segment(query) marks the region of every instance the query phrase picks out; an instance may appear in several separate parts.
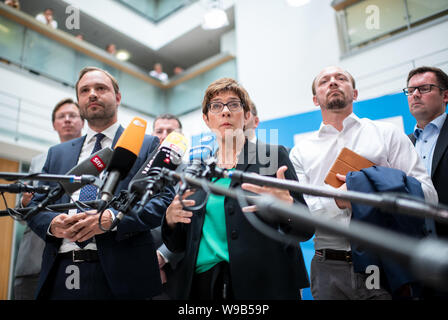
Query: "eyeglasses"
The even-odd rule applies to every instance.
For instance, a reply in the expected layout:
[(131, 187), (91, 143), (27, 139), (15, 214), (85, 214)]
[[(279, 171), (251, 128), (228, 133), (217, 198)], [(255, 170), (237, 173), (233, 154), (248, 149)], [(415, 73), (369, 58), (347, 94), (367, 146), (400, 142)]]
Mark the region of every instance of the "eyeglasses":
[(420, 94), (424, 94), (430, 92), (432, 88), (432, 87), (436, 87), (443, 91), (443, 90), (447, 90), (433, 84), (425, 84), (420, 86), (414, 87), (408, 87), (403, 89), (404, 94), (408, 96), (408, 95), (412, 95), (415, 91), (416, 90), (418, 90)]
[(210, 112), (215, 113), (220, 113), (223, 109), (226, 105), (230, 112), (236, 112), (240, 111), (243, 106), (242, 102), (238, 101), (231, 101), (225, 104), (220, 102), (213, 102), (209, 104), (209, 108)]
[(79, 115), (75, 114), (60, 114), (55, 117), (56, 120), (65, 120), (68, 116), (69, 120), (74, 120), (80, 117)]

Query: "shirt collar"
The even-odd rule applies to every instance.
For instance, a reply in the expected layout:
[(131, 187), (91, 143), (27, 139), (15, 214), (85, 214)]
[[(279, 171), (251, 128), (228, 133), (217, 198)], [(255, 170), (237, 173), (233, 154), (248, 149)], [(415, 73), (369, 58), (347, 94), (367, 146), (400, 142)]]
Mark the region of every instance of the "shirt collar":
[[(441, 132), (440, 131), (446, 119), (447, 115), (445, 112), (439, 116), (431, 121), (431, 122), (427, 124), (427, 126), (430, 125), (436, 128), (437, 132)], [(418, 139), (423, 129), (417, 127), (417, 123), (414, 128), (414, 130), (413, 135), (414, 135), (416, 139)]]
[[(117, 130), (120, 125), (118, 122), (115, 122), (115, 123), (106, 129), (101, 132), (102, 133), (106, 136), (105, 137), (113, 141), (114, 138)], [(87, 128), (86, 137), (86, 143), (89, 143), (96, 138), (93, 137), (99, 132), (94, 131), (89, 127)]]
[[(360, 117), (357, 117), (353, 112), (347, 116), (343, 121), (343, 131), (347, 129), (345, 128), (352, 127), (360, 122)], [(326, 133), (339, 132), (338, 130), (331, 125), (327, 125), (322, 122), (318, 131), (318, 135), (321, 135)]]

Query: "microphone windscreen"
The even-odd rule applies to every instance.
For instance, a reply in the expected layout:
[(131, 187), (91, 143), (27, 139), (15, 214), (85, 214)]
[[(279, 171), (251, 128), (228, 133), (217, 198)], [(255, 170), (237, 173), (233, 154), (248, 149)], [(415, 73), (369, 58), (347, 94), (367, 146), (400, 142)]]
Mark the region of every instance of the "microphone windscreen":
[[(182, 161), (182, 158), (188, 147), (188, 139), (180, 133), (172, 131), (165, 139), (159, 147), (152, 158), (148, 160), (141, 168), (138, 173), (133, 179), (133, 181), (157, 174), (161, 171), (161, 168), (166, 168), (171, 170), (175, 170), (179, 166)], [(146, 183), (141, 182), (133, 184), (133, 190), (144, 190)]]
[(116, 143), (111, 161), (107, 169), (108, 172), (115, 170), (119, 171), (121, 177), (126, 176), (134, 164), (138, 156), (143, 143), (146, 129), (146, 121), (138, 117), (134, 117), (130, 124), (124, 131)]
[(198, 160), (201, 162), (203, 162), (215, 155), (218, 148), (217, 140), (216, 139), (216, 135), (212, 132), (208, 132), (192, 138), (192, 146), (189, 153), (189, 162), (191, 163)]
[(137, 156), (139, 155), (140, 150), (143, 143), (146, 129), (147, 123), (144, 119), (138, 117), (134, 117), (132, 121), (124, 131), (118, 140), (115, 146), (115, 149), (120, 148), (125, 149), (131, 152)]
[[(65, 174), (70, 175), (88, 175), (99, 176), (102, 171), (107, 167), (111, 160), (114, 151), (110, 148), (103, 148), (86, 159), (71, 169)], [(78, 183), (60, 182), (65, 192), (71, 194), (82, 187), (82, 185)]]
[(158, 151), (154, 157), (150, 168), (166, 168), (174, 171), (181, 162), (187, 148), (188, 141), (181, 133), (173, 132), (168, 135), (160, 146)]

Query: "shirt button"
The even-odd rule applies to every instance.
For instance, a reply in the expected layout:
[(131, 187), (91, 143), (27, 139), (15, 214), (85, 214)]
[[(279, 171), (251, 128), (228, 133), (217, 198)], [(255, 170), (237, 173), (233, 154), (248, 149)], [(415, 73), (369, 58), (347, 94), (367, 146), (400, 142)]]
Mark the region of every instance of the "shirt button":
[(423, 159), (426, 159), (426, 156), (423, 156)]
[(424, 140), (425, 143), (427, 143), (427, 140)]
[(238, 237), (238, 232), (234, 230), (231, 232), (231, 238), (232, 240), (236, 240)]

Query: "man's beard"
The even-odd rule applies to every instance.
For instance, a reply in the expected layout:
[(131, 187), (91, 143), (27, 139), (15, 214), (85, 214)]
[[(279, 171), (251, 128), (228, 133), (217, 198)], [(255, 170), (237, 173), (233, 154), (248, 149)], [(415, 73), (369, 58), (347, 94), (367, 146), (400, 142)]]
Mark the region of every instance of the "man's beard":
[(336, 98), (329, 101), (326, 107), (326, 109), (331, 110), (337, 110), (345, 108), (347, 105), (346, 101), (345, 100), (340, 98)]
[(81, 108), (81, 116), (88, 121), (95, 120), (104, 120), (112, 118), (115, 114), (116, 111), (112, 108), (108, 107), (103, 104), (99, 104), (104, 108), (98, 110), (92, 111), (94, 110), (88, 110), (88, 107), (84, 108)]

